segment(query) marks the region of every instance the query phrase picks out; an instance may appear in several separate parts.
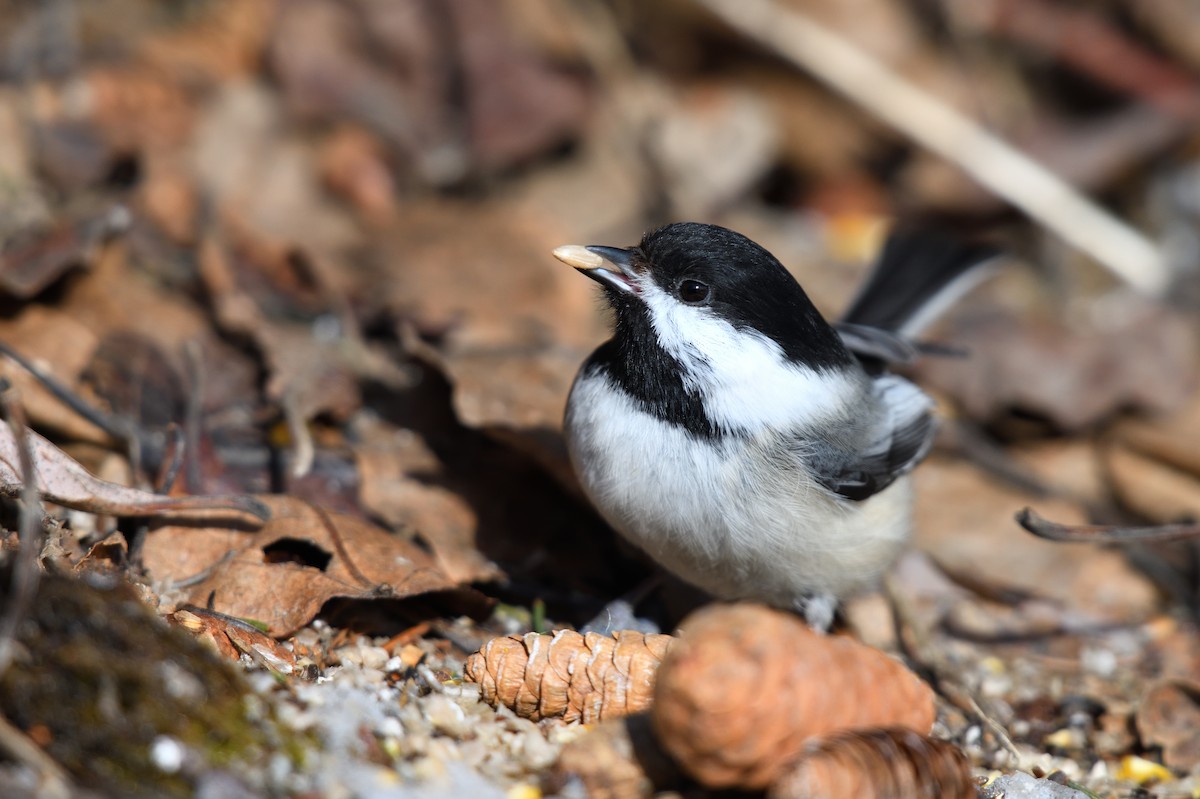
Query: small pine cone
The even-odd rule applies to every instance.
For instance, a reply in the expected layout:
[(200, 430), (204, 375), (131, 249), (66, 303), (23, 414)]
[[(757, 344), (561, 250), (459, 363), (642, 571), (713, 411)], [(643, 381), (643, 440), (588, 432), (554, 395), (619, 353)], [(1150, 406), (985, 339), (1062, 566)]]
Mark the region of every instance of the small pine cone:
[(758, 790), (767, 787), (801, 751), (807, 738), (839, 730), (902, 725), (926, 734), (932, 726), (935, 711), (932, 690), (898, 661), (851, 638), (817, 634), (795, 615), (748, 603), (708, 607), (683, 622), (683, 635), (661, 667), (651, 715), (663, 746), (689, 774), (708, 787)]
[(535, 720), (560, 717), (568, 723), (580, 720), (588, 724), (637, 712), (648, 707), (653, 696), (656, 670), (674, 640), (669, 635), (648, 635), (633, 631), (621, 631), (608, 637), (593, 633), (582, 634), (572, 631), (560, 631), (553, 634), (530, 633), (493, 639), (468, 658), (464, 671), (467, 679), (480, 684), (482, 698), (494, 707), (502, 703), (520, 716)]
[(845, 732), (809, 740), (801, 755), (774, 783), (768, 792), (768, 799), (891, 799), (898, 796), (907, 799), (976, 799), (978, 794), (974, 777), (966, 758), (953, 744), (928, 737), (901, 726)]

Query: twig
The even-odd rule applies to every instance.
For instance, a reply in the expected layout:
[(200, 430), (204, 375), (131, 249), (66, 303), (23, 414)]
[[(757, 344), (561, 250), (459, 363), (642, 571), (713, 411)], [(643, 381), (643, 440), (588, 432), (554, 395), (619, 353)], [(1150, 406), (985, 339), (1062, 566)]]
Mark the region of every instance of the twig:
[(346, 547), (339, 531), (328, 513), (322, 508), (314, 504), (308, 503), (310, 507), (318, 517), (328, 534), (336, 552), (351, 575), (356, 580), (364, 587), (377, 586), (377, 582), (371, 580), (358, 568)]
[(293, 442), (292, 459), (290, 473), (292, 478), (297, 479), (304, 477), (311, 471), (315, 456), (315, 448), (311, 433), (308, 428), (306, 420), (298, 408), (294, 393), (289, 391), (282, 396), (281, 404), (290, 436)]
[(52, 375), (42, 369), (4, 342), (0, 340), (0, 353), (15, 362), (31, 375), (57, 399), (64, 403), (73, 411), (114, 439), (132, 447), (138, 443), (138, 435), (132, 425), (119, 417), (107, 414), (91, 406)]
[(189, 389), (183, 426), (184, 432), (184, 489), (192, 493), (199, 491), (201, 481), (199, 453), (203, 432), (203, 420), (204, 416), (203, 399), (206, 377), (201, 346), (197, 340), (193, 339), (185, 343), (183, 349), (189, 385)]
[(883, 583), (884, 591), (892, 610), (894, 627), (897, 633), (897, 640), (903, 653), (918, 673), (925, 677), (938, 695), (967, 714), (973, 716), (993, 733), (1002, 747), (1014, 758), (1014, 762), (1020, 762), (1020, 753), (1003, 725), (984, 711), (970, 691), (945, 664), (927, 629), (918, 622), (916, 612), (907, 596), (898, 587), (894, 578), (886, 578)]
[(19, 548), (13, 568), (7, 606), (0, 620), (0, 675), (8, 668), (12, 660), (17, 629), (33, 602), (40, 576), (38, 561), (41, 549), (42, 508), (24, 413), (14, 395), (16, 390), (5, 379), (0, 385), (0, 410), (14, 433), (23, 485), (20, 497), (20, 509), (18, 531)]
[(167, 459), (167, 464), (155, 489), (156, 493), (169, 494), (173, 488), (183, 465), (186, 446), (186, 440), (184, 431), (178, 424), (171, 422), (168, 426), (166, 432), (168, 438), (166, 455)]
[(838, 34), (797, 11), (786, 9), (769, 0), (696, 0), (728, 24), (810, 73), (904, 134), (947, 160), (1090, 256), (1139, 291), (1159, 296), (1167, 289), (1170, 275), (1161, 251), (1140, 232), (1096, 205), (1073, 187), (948, 104), (900, 76)]
[(191, 576), (172, 581), (167, 584), (166, 591), (179, 590), (193, 587), (205, 581), (218, 569), (223, 567), (235, 557), (239, 551), (235, 549), (230, 549), (219, 560), (201, 571)]
[(984, 711), (975, 697), (962, 686), (956, 685), (951, 682), (942, 683), (942, 689), (951, 689), (945, 695), (959, 694), (952, 701), (962, 709), (973, 715), (992, 732), (1001, 745), (1013, 759), (1013, 765), (1021, 763), (1021, 754), (1005, 728), (1000, 722)]
[(1015, 515), (1016, 521), (1026, 530), (1039, 538), (1063, 542), (1118, 543), (1159, 542), (1200, 539), (1200, 524), (1174, 524), (1145, 527), (1137, 527), (1098, 525), (1069, 525), (1053, 522), (1041, 517), (1029, 508), (1024, 508)]

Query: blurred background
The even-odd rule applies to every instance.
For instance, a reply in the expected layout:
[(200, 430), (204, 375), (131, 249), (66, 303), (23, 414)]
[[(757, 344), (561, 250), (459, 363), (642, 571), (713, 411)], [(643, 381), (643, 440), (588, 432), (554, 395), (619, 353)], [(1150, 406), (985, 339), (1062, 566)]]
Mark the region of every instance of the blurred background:
[[(924, 226), (997, 245), (1006, 253), (993, 279), (958, 304), (929, 336), (968, 355), (925, 359), (912, 371), (943, 407), (944, 431), (933, 458), (918, 470), (917, 545), (893, 583), (911, 629), (936, 638), (925, 666), (964, 680), (1028, 752), (1068, 754), (1078, 776), (1140, 749), (1129, 731), (1143, 679), (1195, 672), (1200, 650), (1190, 616), (1200, 607), (1194, 542), (1105, 548), (1040, 542), (1012, 519), (1026, 505), (1063, 524), (1159, 525), (1200, 517), (1200, 404), (1195, 400), (1200, 249), (1200, 5), (1174, 0), (388, 0), (0, 0), (0, 343), (9, 353), (0, 371), (18, 387), (32, 426), (106, 480), (181, 493), (279, 493), (376, 523), (427, 555), (443, 586), (469, 587), (482, 630), (455, 625), (463, 607), (413, 611), (439, 646), (459, 659), (490, 635), (584, 621), (650, 571), (637, 554), (621, 548), (579, 495), (562, 452), (560, 418), (575, 370), (608, 331), (595, 286), (549, 256), (562, 243), (631, 245), (653, 226), (684, 219), (720, 223), (774, 251), (829, 317), (846, 305), (892, 225)], [(236, 604), (241, 589), (264, 573), (226, 569), (234, 535), (199, 553), (196, 535), (75, 514), (54, 540), (68, 568), (116, 570), (165, 613), (185, 600), (258, 620), (273, 610)], [(340, 587), (299, 596), (269, 632), (286, 637), (321, 614), (335, 626), (395, 633), (397, 609), (336, 615)], [(990, 769), (1008, 755), (968, 711), (949, 709), (942, 731)], [(850, 617), (869, 644), (898, 646), (887, 609), (868, 598)], [(294, 536), (262, 547), (256, 564), (290, 562), (324, 571), (335, 545), (318, 562)], [(1088, 697), (1086, 736), (1049, 738), (1082, 717), (1070, 698)], [(1183, 772), (1200, 762), (1198, 745), (1174, 763)]]
[[(971, 356), (929, 359), (916, 370), (951, 419), (941, 449), (1031, 496), (1057, 497), (1073, 520), (1163, 523), (1192, 515), (1200, 504), (1188, 401), (1196, 378), (1196, 334), (1200, 14), (1173, 0), (1126, 3), (1017, 0), (689, 1), (421, 0), (53, 0), (3, 3), (0, 78), (0, 339), (108, 417), (82, 416), (11, 362), (4, 370), (24, 391), (32, 420), (100, 472), (149, 485), (164, 467), (172, 423), (190, 441), (178, 492), (288, 491), (417, 531), (457, 581), (497, 580), (526, 598), (551, 586), (605, 592), (545, 547), (568, 536), (585, 554), (612, 541), (580, 503), (558, 439), (563, 404), (577, 366), (607, 331), (594, 287), (548, 256), (561, 243), (630, 245), (652, 226), (679, 219), (713, 221), (746, 233), (776, 253), (830, 316), (847, 302), (891, 225), (924, 225), (998, 244), (1007, 254), (998, 277), (962, 303), (933, 335)], [(1012, 534), (1015, 498), (980, 516)]]
[[(183, 490), (319, 490), (327, 502), (399, 521), (426, 516), (392, 479), (426, 469), (454, 488), (433, 504), (496, 489), (483, 456), (520, 455), (519, 486), (473, 501), (460, 535), (475, 536), (478, 516), (542, 528), (553, 514), (531, 514), (514, 496), (539, 502), (545, 475), (573, 491), (557, 431), (575, 368), (606, 333), (594, 287), (548, 256), (560, 243), (632, 244), (650, 227), (683, 218), (721, 223), (764, 243), (791, 269), (828, 316), (845, 305), (891, 224), (936, 226), (959, 238), (985, 238), (1008, 252), (1000, 276), (957, 308), (935, 336), (971, 351), (970, 359), (930, 359), (918, 369), (922, 382), (946, 401), (954, 447), (1023, 487), (1084, 497), (1087, 515), (1171, 520), (1192, 512), (1200, 499), (1185, 491), (1165, 507), (1120, 495), (1095, 440), (1130, 411), (1163, 414), (1183, 407), (1194, 383), (1198, 183), (1197, 138), (1200, 15), (1171, 0), (1119, 3), (1054, 0), (898, 0), (723, 2), (269, 0), (4, 2), (0, 97), (0, 338), (139, 432), (127, 479), (150, 481), (163, 461), (165, 424), (192, 422)], [(113, 439), (10, 364), (6, 371), (28, 392), (34, 422), (69, 440), (100, 444)], [(1018, 462), (1011, 448), (1072, 440), (1088, 448), (1073, 468)], [(382, 431), (420, 435), (368, 458)], [(487, 553), (511, 571), (529, 541)], [(1175, 471), (1195, 460), (1153, 452)]]

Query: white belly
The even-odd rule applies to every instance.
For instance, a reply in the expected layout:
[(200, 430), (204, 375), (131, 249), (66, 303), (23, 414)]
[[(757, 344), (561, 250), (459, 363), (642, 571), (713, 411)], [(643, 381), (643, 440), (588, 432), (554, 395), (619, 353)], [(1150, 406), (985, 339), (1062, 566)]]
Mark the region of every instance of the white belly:
[(595, 375), (578, 380), (567, 408), (566, 435), (572, 462), (587, 494), (608, 523), (671, 572), (722, 599), (757, 599), (788, 608), (804, 595), (823, 594), (844, 597), (871, 586), (896, 559), (909, 536), (912, 493), (907, 478), (900, 479), (880, 493), (859, 503), (839, 498), (807, 478), (795, 455), (783, 456), (760, 440), (728, 437), (719, 442), (697, 439), (642, 412), (628, 396), (612, 387), (604, 376)]

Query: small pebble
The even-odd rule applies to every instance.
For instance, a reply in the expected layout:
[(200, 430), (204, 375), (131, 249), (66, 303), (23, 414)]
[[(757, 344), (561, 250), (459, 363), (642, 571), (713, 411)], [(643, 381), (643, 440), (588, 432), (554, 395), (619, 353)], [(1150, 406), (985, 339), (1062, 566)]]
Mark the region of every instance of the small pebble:
[(157, 736), (151, 744), (151, 760), (158, 769), (165, 773), (172, 774), (178, 772), (183, 765), (184, 755), (184, 750), (180, 742), (170, 736)]

